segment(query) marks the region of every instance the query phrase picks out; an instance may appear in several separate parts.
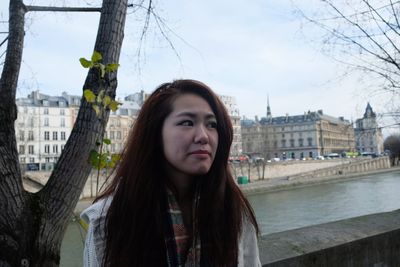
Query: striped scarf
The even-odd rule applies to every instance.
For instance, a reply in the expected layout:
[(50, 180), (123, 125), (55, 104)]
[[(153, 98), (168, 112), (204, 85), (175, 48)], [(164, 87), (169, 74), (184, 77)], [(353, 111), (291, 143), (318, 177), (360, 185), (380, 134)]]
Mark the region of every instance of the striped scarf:
[(192, 210), (192, 217), (193, 237), (191, 238), (189, 233), (184, 224), (182, 214), (176, 199), (172, 191), (167, 188), (167, 204), (164, 222), (164, 232), (167, 255), (168, 267), (200, 267), (201, 244), (198, 232), (197, 217), (197, 213), (199, 201), (199, 190), (196, 189)]

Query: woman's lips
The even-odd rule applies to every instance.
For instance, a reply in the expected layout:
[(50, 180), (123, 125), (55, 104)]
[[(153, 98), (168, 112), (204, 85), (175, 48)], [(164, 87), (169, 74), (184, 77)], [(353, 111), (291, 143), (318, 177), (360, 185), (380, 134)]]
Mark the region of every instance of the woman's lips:
[(197, 151), (190, 152), (190, 154), (199, 155), (210, 155), (211, 157), (211, 153), (205, 150), (195, 150)]

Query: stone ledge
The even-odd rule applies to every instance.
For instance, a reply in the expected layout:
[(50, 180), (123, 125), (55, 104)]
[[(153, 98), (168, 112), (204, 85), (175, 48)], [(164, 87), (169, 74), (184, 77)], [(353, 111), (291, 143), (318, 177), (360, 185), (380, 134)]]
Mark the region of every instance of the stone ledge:
[(268, 267), (295, 266), (390, 266), (400, 266), (400, 210), (389, 212), (369, 215), (328, 223), (291, 230), (262, 236), (259, 242), (260, 256), (262, 265)]

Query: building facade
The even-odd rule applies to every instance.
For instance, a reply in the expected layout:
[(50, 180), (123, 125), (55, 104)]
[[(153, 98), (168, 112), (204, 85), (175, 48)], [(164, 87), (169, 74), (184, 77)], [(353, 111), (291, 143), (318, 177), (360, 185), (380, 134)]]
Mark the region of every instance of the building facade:
[[(38, 91), (34, 91), (25, 98), (18, 98), (16, 102), (18, 107), (18, 115), (15, 126), (16, 130), (17, 146), (22, 170), (52, 170), (60, 157), (66, 143), (70, 135), (78, 115), (80, 105), (81, 97), (68, 94), (64, 92), (61, 96), (51, 96), (42, 94)], [(121, 104), (116, 112), (111, 112), (105, 131), (105, 138), (110, 139), (111, 144), (103, 148), (111, 153), (121, 153), (127, 138), (139, 111), (144, 101), (148, 96), (145, 92), (141, 92), (125, 97), (124, 100), (118, 100)], [(241, 132), (240, 117), (235, 98), (230, 96), (219, 96), (221, 100), (225, 105), (232, 122), (234, 135), (231, 150), (231, 155), (238, 155), (242, 154)]]
[[(80, 96), (69, 95), (65, 92), (60, 96), (51, 96), (42, 94), (38, 91), (34, 91), (25, 98), (18, 98), (16, 102), (18, 109), (18, 115), (15, 123), (17, 146), (21, 166), (23, 170), (52, 170), (57, 162), (70, 135), (78, 114), (81, 98)], [(105, 132), (105, 137), (111, 139), (111, 144), (106, 149), (113, 153), (120, 153), (123, 147), (123, 144), (133, 124), (137, 114), (140, 108), (136, 102), (124, 100), (126, 101), (120, 101), (122, 104), (116, 112), (111, 112)]]
[(241, 126), (241, 122), (240, 113), (236, 102), (236, 98), (232, 96), (220, 95), (219, 96), (220, 100), (222, 101), (225, 106), (230, 117), (233, 128), (233, 139), (230, 152), (231, 156), (238, 156), (242, 154), (242, 147)]
[(356, 120), (355, 136), (356, 140), (356, 145), (357, 151), (361, 153), (364, 152), (372, 152), (380, 155), (383, 151), (383, 144), (384, 142), (381, 128), (378, 128), (377, 117), (370, 104), (368, 103), (364, 114), (362, 118)]
[(69, 137), (73, 126), (74, 106), (68, 102), (66, 98), (45, 95), (38, 92), (40, 91), (34, 91), (25, 98), (21, 98), (17, 99), (18, 115), (15, 123), (17, 146), (21, 165), (27, 170), (50, 170), (58, 160), (60, 156), (65, 144)]
[(263, 155), (267, 159), (277, 158), (284, 159), (292, 159), (315, 158), (318, 156), (351, 151), (355, 150), (354, 130), (351, 123), (342, 117), (338, 118), (323, 114), (321, 109), (316, 112), (308, 112), (303, 115), (272, 117), (270, 111), (268, 107), (267, 117), (257, 120), (242, 120), (242, 143), (244, 153), (258, 153)]
[(131, 101), (127, 96), (124, 101), (118, 100), (121, 104), (116, 112), (111, 112), (110, 115), (105, 132), (105, 137), (111, 140), (109, 151), (112, 153), (121, 153), (124, 147), (124, 145), (137, 117), (140, 107), (136, 101)]

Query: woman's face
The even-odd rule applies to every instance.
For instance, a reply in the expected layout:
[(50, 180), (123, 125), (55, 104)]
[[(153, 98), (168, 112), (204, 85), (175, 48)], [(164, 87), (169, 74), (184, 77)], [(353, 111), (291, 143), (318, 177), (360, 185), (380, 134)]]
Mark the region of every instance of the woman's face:
[(179, 176), (193, 176), (206, 174), (209, 170), (214, 160), (218, 144), (218, 137), (216, 117), (208, 103), (204, 99), (197, 95), (193, 94), (184, 94), (175, 99), (172, 105), (172, 111), (166, 118), (163, 124), (162, 131), (162, 140), (164, 155), (168, 163), (167, 170), (168, 175), (172, 178)]

